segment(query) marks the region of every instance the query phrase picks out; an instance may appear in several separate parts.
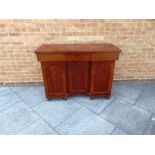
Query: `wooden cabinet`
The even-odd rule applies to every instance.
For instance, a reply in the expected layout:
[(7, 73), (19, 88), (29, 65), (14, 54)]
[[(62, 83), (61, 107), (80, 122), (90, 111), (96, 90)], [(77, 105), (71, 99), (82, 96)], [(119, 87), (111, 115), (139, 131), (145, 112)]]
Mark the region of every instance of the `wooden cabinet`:
[(45, 44), (38, 48), (35, 52), (37, 54), (37, 58), (41, 63), (43, 78), (44, 79), (45, 91), (47, 99), (54, 98), (66, 98), (71, 95), (89, 95), (92, 97), (99, 96), (103, 96), (109, 98), (111, 97), (112, 82), (113, 78), (115, 61), (119, 58), (119, 54), (121, 50), (115, 46), (111, 44), (49, 44)]

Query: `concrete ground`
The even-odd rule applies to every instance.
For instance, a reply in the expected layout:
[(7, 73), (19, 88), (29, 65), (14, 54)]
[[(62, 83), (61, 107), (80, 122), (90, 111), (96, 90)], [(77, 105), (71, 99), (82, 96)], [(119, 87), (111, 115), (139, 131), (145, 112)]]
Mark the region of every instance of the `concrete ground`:
[(12, 87), (0, 87), (0, 134), (16, 134), (20, 135), (24, 134), (31, 135), (37, 134), (38, 135), (54, 135), (58, 134), (63, 135), (130, 135), (155, 134), (155, 83), (139, 84), (123, 83), (115, 82), (113, 86), (111, 99), (97, 98), (91, 100), (87, 97), (83, 96), (69, 97), (68, 100), (58, 99), (54, 99), (50, 101), (46, 101), (43, 86), (34, 86)]

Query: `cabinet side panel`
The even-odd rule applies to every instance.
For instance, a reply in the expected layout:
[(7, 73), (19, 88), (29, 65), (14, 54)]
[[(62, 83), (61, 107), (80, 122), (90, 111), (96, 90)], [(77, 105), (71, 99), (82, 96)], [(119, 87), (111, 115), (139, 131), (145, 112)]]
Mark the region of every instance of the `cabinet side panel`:
[(46, 97), (48, 97), (48, 85), (47, 76), (46, 63), (42, 62), (41, 61), (41, 66), (42, 70), (43, 80), (44, 84), (45, 92)]
[(115, 62), (116, 61), (111, 61), (110, 66), (110, 73), (108, 86), (109, 96), (111, 96), (112, 86), (113, 78), (114, 74)]

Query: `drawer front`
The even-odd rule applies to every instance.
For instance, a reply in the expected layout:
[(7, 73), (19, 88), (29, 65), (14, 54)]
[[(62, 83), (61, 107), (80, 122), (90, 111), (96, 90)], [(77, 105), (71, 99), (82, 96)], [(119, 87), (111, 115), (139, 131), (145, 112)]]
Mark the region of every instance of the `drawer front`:
[(92, 53), (91, 56), (91, 61), (102, 61), (107, 60), (105, 61), (111, 60), (115, 60), (119, 58), (119, 57), (118, 53), (114, 53), (110, 52), (111, 53), (107, 52), (109, 53), (104, 52), (106, 53)]
[(66, 61), (90, 61), (91, 57), (92, 56), (88, 53), (79, 53), (77, 54), (71, 53), (67, 54), (66, 55)]
[(37, 57), (38, 61), (44, 62), (53, 61), (65, 61), (66, 59), (66, 58), (65, 54), (61, 53), (63, 54), (37, 54)]
[(71, 53), (67, 53), (65, 54), (61, 53), (59, 54), (38, 54), (37, 57), (38, 61), (44, 62), (51, 61), (90, 61), (91, 59), (91, 55), (86, 53), (87, 54), (83, 53), (79, 53), (77, 54)]

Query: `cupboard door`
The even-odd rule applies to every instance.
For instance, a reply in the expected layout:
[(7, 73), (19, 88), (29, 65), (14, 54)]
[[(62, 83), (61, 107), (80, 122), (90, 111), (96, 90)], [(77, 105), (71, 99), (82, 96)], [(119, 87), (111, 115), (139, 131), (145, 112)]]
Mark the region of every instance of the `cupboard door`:
[(91, 73), (91, 85), (90, 92), (91, 96), (105, 96), (109, 97), (111, 94), (111, 90), (113, 77), (114, 67), (114, 61), (94, 61), (92, 62)]
[(67, 62), (67, 74), (69, 94), (71, 95), (76, 94), (88, 94), (89, 88), (89, 80), (90, 66), (90, 62), (86, 61), (77, 61), (73, 62)]
[(64, 62), (42, 62), (42, 67), (44, 82), (45, 86), (46, 96), (49, 98), (62, 97), (66, 97), (67, 93), (66, 84), (66, 63)]

